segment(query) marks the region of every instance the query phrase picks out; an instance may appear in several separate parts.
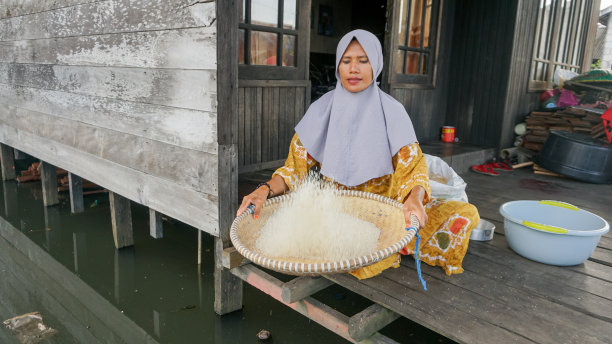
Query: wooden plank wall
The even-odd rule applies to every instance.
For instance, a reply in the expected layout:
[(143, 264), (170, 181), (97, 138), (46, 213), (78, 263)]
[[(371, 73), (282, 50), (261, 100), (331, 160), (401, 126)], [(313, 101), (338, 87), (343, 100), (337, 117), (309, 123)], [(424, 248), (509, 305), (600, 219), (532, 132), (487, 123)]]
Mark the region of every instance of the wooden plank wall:
[(529, 76), (531, 65), (537, 20), (539, 1), (519, 0), (516, 15), (516, 30), (514, 34), (512, 46), (511, 63), (509, 69), (508, 86), (505, 97), (505, 101), (503, 111), (504, 116), (500, 124), (502, 128), (506, 128), (500, 133), (497, 144), (501, 147), (509, 147), (512, 143), (514, 139), (514, 134), (513, 129), (516, 124), (522, 121), (524, 116), (539, 105), (539, 92), (528, 92)]
[[(507, 86), (514, 27), (517, 5), (517, 1), (501, 1), (471, 0), (469, 1), (458, 1), (456, 6), (452, 56), (450, 72), (449, 96), (446, 113), (446, 123), (456, 127), (456, 136), (468, 143), (496, 147), (499, 143), (499, 137), (502, 130), (502, 121), (504, 114), (504, 102)], [(526, 27), (516, 27), (521, 32)], [(520, 38), (525, 42), (527, 35)]]
[(76, 0), (8, 0), (0, 6), (0, 141), (101, 185), (116, 193), (210, 233), (218, 234), (218, 179), (217, 106), (216, 3), (181, 0), (106, 0), (98, 1)]
[(288, 153), (291, 140), (295, 132), (294, 128), (303, 116), (309, 104), (308, 95), (309, 89), (307, 81), (272, 80), (268, 81), (246, 80), (241, 80), (238, 93), (239, 149), (239, 169), (241, 173), (273, 166), (286, 158)]
[(454, 21), (455, 1), (442, 1), (441, 20), (441, 24), (439, 28), (439, 41), (436, 64), (436, 70), (434, 87), (430, 87), (422, 89), (404, 88), (395, 87), (392, 83), (389, 93), (396, 99), (404, 105), (414, 125), (417, 137), (421, 143), (434, 140), (439, 140), (441, 127), (448, 124), (445, 122), (447, 109), (450, 66), (451, 62), (450, 58), (453, 47), (452, 41), (453, 25)]

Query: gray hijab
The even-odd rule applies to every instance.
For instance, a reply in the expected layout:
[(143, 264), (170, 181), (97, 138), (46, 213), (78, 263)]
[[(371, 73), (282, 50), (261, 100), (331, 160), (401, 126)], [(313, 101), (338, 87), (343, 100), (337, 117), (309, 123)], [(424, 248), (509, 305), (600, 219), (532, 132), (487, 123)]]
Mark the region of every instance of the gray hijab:
[[(321, 164), (321, 173), (341, 184), (349, 187), (359, 185), (369, 180), (393, 173), (392, 158), (402, 147), (417, 141), (412, 123), (403, 105), (381, 90), (375, 80), (382, 71), (383, 63), (382, 49), (379, 41), (372, 33), (362, 30), (355, 30), (346, 34), (339, 42), (336, 53), (336, 88), (329, 92), (313, 103), (295, 129), (301, 142), (311, 156)], [(338, 66), (345, 51), (354, 37), (360, 43), (367, 55), (373, 70), (373, 80), (371, 85), (363, 91), (352, 93), (343, 88), (338, 71)]]

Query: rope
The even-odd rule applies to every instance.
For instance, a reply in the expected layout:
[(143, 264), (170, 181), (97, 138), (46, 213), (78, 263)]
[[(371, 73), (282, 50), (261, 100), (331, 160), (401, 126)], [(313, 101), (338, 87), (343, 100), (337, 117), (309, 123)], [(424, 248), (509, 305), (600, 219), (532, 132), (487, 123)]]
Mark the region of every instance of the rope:
[(418, 277), (422, 285), (424, 290), (427, 291), (427, 287), (426, 282), (423, 277), (421, 272), (419, 254), (419, 250), (420, 236), (419, 236), (415, 227), (409, 227), (405, 229), (408, 231), (412, 230), (415, 232), (416, 240), (415, 251), (414, 255), (415, 261)]

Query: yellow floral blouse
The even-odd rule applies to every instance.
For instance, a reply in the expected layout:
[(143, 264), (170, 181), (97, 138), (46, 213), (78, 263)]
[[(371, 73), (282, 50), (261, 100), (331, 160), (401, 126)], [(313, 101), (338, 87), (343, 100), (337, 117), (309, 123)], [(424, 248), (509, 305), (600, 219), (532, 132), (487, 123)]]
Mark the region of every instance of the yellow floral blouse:
[[(414, 143), (401, 148), (393, 158), (394, 173), (370, 180), (360, 185), (352, 187), (347, 187), (337, 183), (338, 188), (369, 192), (391, 198), (403, 203), (414, 186), (421, 185), (426, 191), (427, 196), (423, 203), (427, 203), (431, 191), (426, 162), (418, 143)], [(291, 141), (290, 150), (284, 166), (275, 171), (274, 175), (278, 175), (282, 177), (290, 190), (293, 190), (297, 185), (306, 175), (311, 167), (320, 164), (310, 156), (302, 145), (296, 133)]]
[[(419, 247), (421, 260), (430, 265), (443, 267), (447, 275), (464, 272), (461, 266), (463, 258), (466, 254), (471, 230), (478, 224), (479, 216), (475, 207), (469, 203), (430, 198), (431, 191), (426, 160), (417, 142), (403, 147), (393, 157), (394, 173), (370, 180), (360, 185), (352, 187), (336, 184), (339, 188), (369, 192), (388, 197), (403, 203), (413, 187), (420, 185), (426, 190), (426, 196), (423, 201), (428, 218), (425, 227), (419, 231), (422, 240)], [(291, 191), (308, 173), (311, 168), (320, 164), (310, 156), (302, 145), (296, 133), (291, 141), (290, 150), (284, 166), (276, 170), (274, 174), (282, 177)], [(372, 277), (391, 267), (398, 267), (401, 259), (399, 253), (377, 263), (361, 268), (349, 273), (360, 279)], [(402, 254), (413, 254), (415, 250), (415, 241), (413, 240), (402, 250)]]

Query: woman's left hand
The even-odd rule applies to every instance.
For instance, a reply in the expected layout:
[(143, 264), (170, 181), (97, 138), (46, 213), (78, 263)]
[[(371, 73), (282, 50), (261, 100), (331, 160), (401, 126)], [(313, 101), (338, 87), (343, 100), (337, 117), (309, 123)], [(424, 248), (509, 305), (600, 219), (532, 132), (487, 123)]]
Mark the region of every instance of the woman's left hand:
[(425, 191), (421, 186), (416, 186), (411, 192), (404, 203), (403, 210), (407, 227), (411, 226), (410, 225), (410, 217), (412, 213), (418, 218), (419, 222), (419, 228), (417, 228), (417, 231), (424, 227), (428, 219), (427, 214), (423, 205), (423, 200), (425, 195)]

